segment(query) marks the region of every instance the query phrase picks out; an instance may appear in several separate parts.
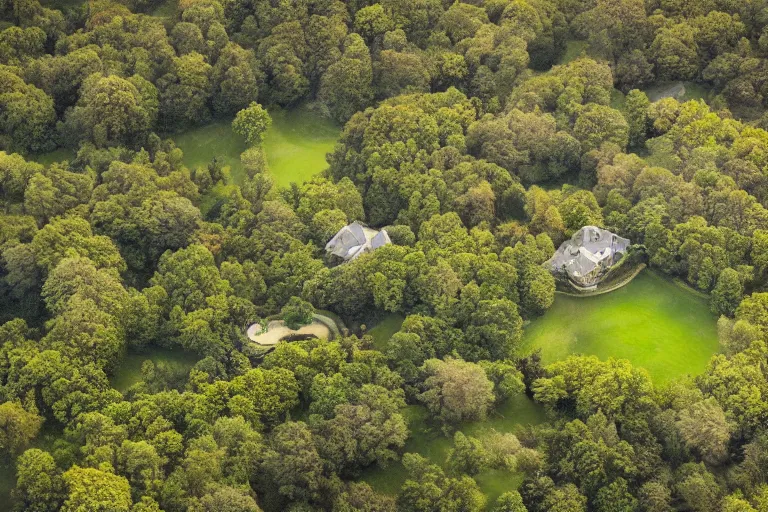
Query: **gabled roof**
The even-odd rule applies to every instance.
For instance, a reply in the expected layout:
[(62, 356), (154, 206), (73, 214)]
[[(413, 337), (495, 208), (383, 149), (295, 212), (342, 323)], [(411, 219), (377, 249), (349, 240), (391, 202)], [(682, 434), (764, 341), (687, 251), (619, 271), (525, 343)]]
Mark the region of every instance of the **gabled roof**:
[(366, 243), (366, 238), (362, 226), (357, 223), (353, 223), (342, 228), (326, 245), (326, 251), (339, 257), (346, 258), (350, 256), (350, 252), (354, 249)]
[(378, 231), (364, 226), (356, 221), (342, 228), (327, 244), (325, 248), (328, 253), (342, 258), (346, 261), (353, 260), (362, 254), (391, 243), (388, 235), (385, 230)]
[(362, 225), (357, 222), (352, 223), (345, 227), (354, 237), (356, 241), (360, 244), (365, 243), (366, 239), (366, 236)]
[(371, 241), (371, 248), (375, 249), (391, 243), (391, 241), (386, 230), (382, 230), (373, 237)]
[[(569, 239), (563, 243), (548, 262), (551, 271), (559, 271), (563, 270), (575, 281), (585, 284), (585, 277), (598, 270), (605, 268), (613, 263), (615, 254), (625, 252), (630, 244), (629, 240), (618, 236), (607, 230), (594, 226), (584, 226)], [(593, 274), (590, 279), (597, 278)]]

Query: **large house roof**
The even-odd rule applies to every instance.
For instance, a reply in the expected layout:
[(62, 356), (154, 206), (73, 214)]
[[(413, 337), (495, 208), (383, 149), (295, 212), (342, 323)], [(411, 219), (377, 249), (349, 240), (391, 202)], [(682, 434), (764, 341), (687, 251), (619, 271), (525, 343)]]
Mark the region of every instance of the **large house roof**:
[(358, 257), (365, 252), (369, 252), (382, 246), (391, 243), (386, 230), (379, 231), (366, 227), (356, 221), (344, 227), (327, 243), (325, 248), (328, 253), (340, 257), (346, 261), (350, 261)]
[(624, 253), (630, 245), (630, 241), (604, 229), (594, 226), (584, 226), (569, 239), (562, 244), (548, 262), (551, 270), (556, 271), (564, 270), (572, 279), (584, 285), (585, 276), (592, 274), (596, 269), (606, 268), (614, 262), (614, 256), (619, 253)]

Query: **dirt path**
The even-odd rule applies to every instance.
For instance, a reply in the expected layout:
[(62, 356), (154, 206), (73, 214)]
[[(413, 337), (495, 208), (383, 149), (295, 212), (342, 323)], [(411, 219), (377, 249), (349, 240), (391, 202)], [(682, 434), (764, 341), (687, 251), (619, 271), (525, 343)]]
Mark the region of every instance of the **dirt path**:
[(316, 320), (310, 324), (303, 326), (299, 329), (295, 330), (288, 328), (282, 320), (273, 320), (268, 323), (266, 332), (260, 334), (261, 326), (259, 323), (250, 326), (247, 331), (248, 338), (259, 345), (268, 346), (274, 345), (284, 338), (290, 335), (313, 335), (324, 340), (330, 338), (331, 331), (326, 325)]

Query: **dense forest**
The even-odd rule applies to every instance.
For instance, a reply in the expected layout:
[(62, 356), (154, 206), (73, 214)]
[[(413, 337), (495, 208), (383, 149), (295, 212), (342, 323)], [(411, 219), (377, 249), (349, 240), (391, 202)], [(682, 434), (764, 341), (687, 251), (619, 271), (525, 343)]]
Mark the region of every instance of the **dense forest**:
[[(768, 512), (768, 113), (768, 0), (247, 0), (0, 1), (0, 457), (14, 475), (11, 496), (0, 507), (23, 511), (201, 512), (310, 511), (501, 512)], [(600, 225), (633, 241), (631, 258), (707, 294), (722, 347), (703, 372), (660, 383), (626, 360), (576, 354), (549, 364), (520, 346), (526, 324), (551, 308), (558, 283), (544, 265), (558, 245), (584, 225)], [(277, 187), (262, 145), (274, 109), (310, 108), (344, 126), (324, 171), (306, 182)], [(232, 122), (232, 136), (246, 140), (243, 183), (234, 183), (220, 162), (188, 169), (173, 135), (221, 118)], [(263, 351), (245, 337), (247, 326), (279, 316), (299, 322), (317, 309), (339, 316), (348, 327), (333, 340), (303, 339)], [(526, 395), (546, 411), (546, 422), (481, 438), (463, 433), (460, 424), (489, 419), (509, 400)], [(387, 230), (392, 243), (344, 264), (325, 255), (324, 245), (339, 229), (354, 220)], [(185, 372), (146, 360), (138, 383), (118, 391), (110, 381), (127, 356), (153, 349), (184, 350), (198, 361)], [(452, 445), (440, 464), (404, 449), (413, 432), (407, 409), (425, 410), (427, 424)], [(408, 473), (397, 493), (385, 492), (365, 481), (366, 472), (398, 466)], [(510, 475), (506, 491), (490, 500), (475, 477), (488, 469)], [(375, 343), (368, 328), (390, 313), (405, 319), (384, 345)], [(703, 97), (649, 97), (649, 87), (680, 82)], [(40, 155), (63, 147), (72, 153), (65, 161), (38, 163)], [(227, 194), (200, 210), (217, 185), (225, 184)]]

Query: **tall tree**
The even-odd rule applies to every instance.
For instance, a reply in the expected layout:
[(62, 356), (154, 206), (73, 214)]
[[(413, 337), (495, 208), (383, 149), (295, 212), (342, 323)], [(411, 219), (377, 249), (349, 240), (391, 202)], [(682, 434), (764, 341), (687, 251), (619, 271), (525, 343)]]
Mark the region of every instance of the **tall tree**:
[(96, 73), (87, 78), (83, 83), (77, 105), (67, 112), (64, 138), (84, 139), (92, 142), (98, 147), (122, 145), (133, 147), (143, 143), (154, 123), (157, 113), (157, 92), (154, 86), (138, 76), (126, 79), (113, 75), (104, 75)]
[(258, 145), (262, 142), (266, 132), (272, 124), (272, 119), (266, 110), (258, 103), (252, 102), (248, 107), (238, 112), (232, 124), (233, 131), (244, 138), (249, 145)]
[(129, 482), (124, 478), (113, 473), (108, 472), (93, 468), (82, 468), (76, 465), (63, 474), (63, 479), (66, 485), (67, 495), (61, 510), (65, 512), (78, 512), (83, 510), (102, 511), (128, 512), (132, 504)]
[(462, 421), (469, 420), (481, 420), (485, 418), (494, 400), (493, 389), (493, 384), (488, 378), (482, 367), (476, 364), (458, 359), (448, 358), (444, 360), (432, 359), (426, 361), (421, 369), (425, 377), (423, 392), (417, 397), (431, 412), (443, 422), (446, 428), (450, 428)]
[(41, 417), (35, 413), (26, 411), (19, 403), (13, 402), (6, 402), (0, 405), (0, 451), (12, 455), (16, 455), (24, 451), (31, 441), (37, 436), (43, 421)]

